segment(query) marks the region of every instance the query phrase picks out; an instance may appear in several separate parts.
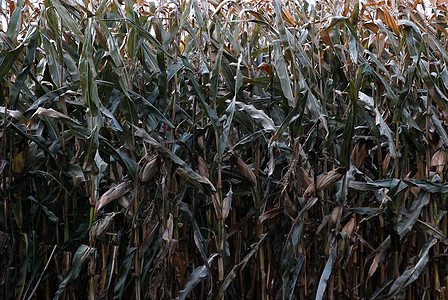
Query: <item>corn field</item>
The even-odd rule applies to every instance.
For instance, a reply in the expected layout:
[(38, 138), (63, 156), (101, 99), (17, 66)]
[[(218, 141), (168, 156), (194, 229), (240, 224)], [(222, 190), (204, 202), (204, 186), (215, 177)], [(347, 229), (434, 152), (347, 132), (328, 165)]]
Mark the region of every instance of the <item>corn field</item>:
[(448, 270), (447, 252), (448, 72), (448, 5), (445, 1), (397, 0), (326, 0), (309, 3), (304, 0), (179, 0), (150, 2), (143, 0), (21, 0), (0, 2), (0, 202), (0, 299), (447, 299)]

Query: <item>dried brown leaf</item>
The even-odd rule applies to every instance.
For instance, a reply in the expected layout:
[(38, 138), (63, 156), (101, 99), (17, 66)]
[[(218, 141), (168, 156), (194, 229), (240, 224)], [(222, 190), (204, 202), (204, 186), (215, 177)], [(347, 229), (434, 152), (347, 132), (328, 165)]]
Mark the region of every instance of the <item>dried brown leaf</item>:
[(291, 25), (294, 26), (296, 25), (296, 22), (295, 22), (293, 17), (284, 5), (282, 8), (281, 15), (282, 13), (282, 18)]
[(73, 123), (80, 125), (80, 124), (77, 120), (73, 119), (66, 115), (53, 109), (52, 108), (48, 109), (41, 107), (39, 107), (36, 111), (31, 117), (30, 119), (32, 119), (37, 115), (42, 115), (46, 116), (60, 119), (64, 119)]
[(222, 210), (218, 193), (213, 193), (212, 196), (211, 195), (213, 205), (217, 219), (222, 219)]
[(226, 196), (223, 200), (222, 211), (222, 217), (224, 223), (229, 214), (231, 208), (232, 202), (233, 193), (231, 187), (230, 189)]
[(246, 256), (237, 264), (232, 268), (225, 278), (219, 291), (218, 292), (217, 298), (219, 299), (224, 298), (224, 293), (227, 289), (231, 282), (236, 278), (237, 272), (239, 270), (244, 269), (247, 263), (251, 258), (258, 250), (260, 245), (264, 240), (266, 238), (267, 234), (263, 234), (258, 241), (252, 248)]
[(274, 207), (264, 213), (259, 217), (259, 223), (263, 223), (266, 220), (271, 219), (276, 217), (284, 212), (284, 209), (281, 207)]
[(189, 183), (199, 188), (201, 188), (201, 184), (190, 176), (187, 171), (180, 167), (179, 166), (176, 170), (176, 174), (180, 176), (183, 179)]
[(383, 11), (385, 19), (387, 24), (397, 36), (400, 36), (400, 31), (396, 21), (395, 20), (392, 16), (387, 9), (384, 9)]
[(388, 152), (382, 164), (383, 172), (383, 174), (387, 171), (390, 163), (391, 157), (391, 156), (390, 152)]
[(329, 223), (329, 227), (331, 228), (336, 227), (337, 231), (340, 223), (340, 221), (342, 216), (343, 208), (342, 206), (336, 206), (333, 210), (330, 215)]
[(346, 223), (342, 230), (342, 232), (346, 232), (349, 237), (351, 237), (353, 235), (356, 224), (356, 222), (355, 217), (352, 217), (349, 222)]
[(328, 188), (332, 186), (344, 176), (346, 172), (346, 170), (344, 167), (340, 167), (329, 172), (329, 173), (322, 176), (317, 179), (317, 183), (316, 188), (319, 190), (323, 190)]
[(238, 158), (236, 163), (238, 169), (243, 176), (255, 187), (257, 186), (257, 180), (255, 175), (251, 168), (240, 158)]
[(439, 176), (443, 178), (443, 172), (447, 164), (448, 159), (448, 155), (447, 151), (441, 149), (434, 153), (434, 154), (431, 159), (430, 165), (432, 170), (434, 170)]
[(146, 163), (142, 169), (139, 175), (140, 179), (140, 181), (146, 183), (150, 181), (159, 170), (159, 162), (158, 155), (154, 155), (149, 158), (148, 159)]
[(89, 231), (89, 235), (90, 243), (92, 244), (96, 241), (94, 240), (103, 237), (106, 231), (109, 227), (113, 221), (114, 217), (118, 214), (120, 213), (116, 212), (113, 212), (115, 213), (108, 214), (104, 217), (97, 221), (93, 224)]
[(166, 242), (170, 242), (172, 240), (174, 227), (173, 216), (170, 212), (167, 222), (166, 227), (164, 230), (162, 237), (162, 239), (166, 241)]
[(24, 148), (15, 155), (12, 161), (12, 171), (17, 174), (18, 174), (22, 173), (25, 167), (28, 160), (29, 148), (27, 144)]
[(262, 62), (257, 66), (256, 71), (260, 72), (260, 71), (267, 74), (272, 75), (273, 75), (272, 66), (265, 62)]
[(367, 155), (367, 149), (365, 141), (361, 140), (357, 142), (353, 148), (351, 155), (352, 161), (354, 165), (358, 168), (364, 163), (365, 158)]
[(124, 208), (125, 208), (128, 213), (129, 213), (132, 218), (133, 215), (133, 211), (129, 209), (130, 207), (130, 203), (131, 203), (129, 199), (126, 195), (121, 196), (123, 197), (118, 198), (117, 202)]
[(314, 184), (310, 184), (307, 188), (304, 194), (304, 198), (314, 193), (314, 190), (318, 191), (326, 189), (332, 186), (344, 176), (346, 172), (346, 170), (344, 167), (340, 167), (331, 171), (326, 174), (323, 174), (318, 177), (316, 187)]
[(4, 107), (0, 107), (0, 114), (5, 114), (5, 113), (13, 118), (18, 120), (25, 124), (27, 122), (25, 118), (21, 112), (17, 110), (9, 110)]
[(130, 191), (132, 190), (132, 183), (128, 181), (124, 182), (123, 182), (118, 185), (111, 188), (101, 196), (101, 197), (97, 202), (95, 206), (95, 213), (96, 213), (102, 208), (112, 201), (120, 198)]
[[(191, 176), (190, 175), (190, 174), (181, 167), (178, 167), (176, 170), (176, 174), (177, 174), (182, 178), (191, 184), (199, 188), (202, 188), (201, 183)], [(216, 191), (216, 189), (213, 184), (209, 181), (209, 179), (199, 174), (196, 174), (202, 182), (210, 186), (210, 187), (212, 191)]]
[(369, 30), (375, 33), (378, 33), (379, 29), (377, 25), (373, 22), (369, 21), (371, 22), (367, 22), (362, 25), (367, 28)]
[(204, 160), (201, 156), (198, 156), (197, 160), (198, 162), (198, 171), (200, 175), (204, 177), (209, 178), (209, 171)]
[(378, 267), (380, 259), (383, 254), (383, 252), (377, 252), (375, 256), (371, 265), (368, 272), (368, 278), (369, 278), (374, 274)]
[(300, 167), (299, 170), (300, 178), (303, 182), (306, 187), (307, 185), (307, 187), (313, 183), (313, 179), (311, 175), (302, 167)]

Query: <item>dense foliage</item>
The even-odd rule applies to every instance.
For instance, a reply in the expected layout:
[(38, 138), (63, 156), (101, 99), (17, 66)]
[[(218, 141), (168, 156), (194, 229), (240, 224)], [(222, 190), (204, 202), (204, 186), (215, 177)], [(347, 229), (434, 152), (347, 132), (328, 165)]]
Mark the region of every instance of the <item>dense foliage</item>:
[(9, 25), (0, 32), (0, 174), (1, 197), (0, 232), (0, 299), (109, 299), (116, 298), (137, 299), (251, 299), (370, 298), (445, 299), (447, 282), (447, 225), (448, 95), (447, 6), (442, 0), (427, 7), (420, 1), (319, 1), (315, 6), (303, 1), (244, 1), (184, 0), (168, 2), (101, 0), (34, 2), (19, 0), (2, 3), (2, 15)]

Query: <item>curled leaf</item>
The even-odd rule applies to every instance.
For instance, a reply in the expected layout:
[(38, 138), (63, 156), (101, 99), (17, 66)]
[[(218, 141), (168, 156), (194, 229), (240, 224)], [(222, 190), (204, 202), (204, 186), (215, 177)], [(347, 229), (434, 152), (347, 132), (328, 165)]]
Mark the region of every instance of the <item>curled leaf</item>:
[(231, 208), (232, 203), (232, 199), (233, 193), (231, 188), (230, 190), (226, 196), (223, 200), (222, 213), (222, 219), (225, 221), (227, 218)]
[(272, 66), (265, 62), (262, 62), (257, 66), (256, 71), (266, 73), (266, 74), (273, 75)]
[(192, 173), (187, 171), (183, 168), (179, 166), (176, 170), (176, 174), (177, 174), (182, 178), (191, 184), (199, 188), (202, 188), (201, 183), (205, 183), (211, 187), (213, 187), (212, 190), (216, 191), (216, 190), (211, 182), (205, 177), (196, 173), (195, 172), (193, 177)]
[(95, 206), (95, 213), (96, 213), (102, 208), (112, 201), (120, 198), (127, 193), (132, 190), (132, 183), (128, 181), (124, 182), (123, 182), (118, 185), (113, 187), (103, 194), (99, 200), (97, 202)]
[(39, 107), (31, 117), (32, 120), (36, 115), (41, 115), (59, 119), (63, 119), (70, 122), (75, 124), (80, 125), (80, 123), (76, 120), (72, 118), (71, 118), (65, 114), (64, 114), (53, 109), (52, 108), (48, 109), (41, 107)]
[(356, 224), (356, 220), (355, 217), (352, 217), (349, 222), (348, 221), (344, 227), (343, 226), (342, 232), (346, 232), (349, 237), (351, 237), (353, 235), (355, 228)]
[(2, 106), (1, 108), (0, 106), (0, 114), (5, 114), (11, 116), (11, 117), (20, 121), (25, 124), (27, 122), (25, 118), (21, 112), (17, 110), (9, 110)]
[(446, 166), (448, 159), (448, 152), (445, 150), (440, 149), (435, 153), (434, 154), (431, 159), (430, 165), (433, 170), (442, 177), (443, 176), (443, 172)]
[(159, 162), (158, 155), (154, 155), (149, 158), (148, 159), (146, 163), (140, 172), (139, 177), (141, 182), (146, 183), (150, 181), (159, 170)]
[(174, 223), (173, 222), (173, 216), (170, 212), (166, 227), (163, 232), (162, 239), (167, 242), (169, 242), (172, 240), (173, 234)]
[(309, 185), (304, 194), (304, 197), (311, 195), (314, 191), (314, 190), (318, 191), (322, 190), (327, 189), (332, 186), (337, 182), (345, 175), (346, 171), (345, 167), (341, 167), (331, 171), (326, 174), (324, 174), (320, 175), (317, 179), (317, 183), (316, 185), (312, 184)]
[(240, 158), (238, 157), (236, 162), (237, 166), (238, 169), (243, 176), (255, 187), (257, 186), (257, 180), (255, 175), (251, 168)]
[(198, 170), (200, 175), (206, 178), (209, 178), (209, 173), (208, 169), (204, 160), (201, 156), (198, 156), (197, 160), (198, 164)]
[(111, 213), (107, 214), (102, 218), (94, 223), (90, 229), (89, 233), (90, 243), (93, 244), (96, 238), (97, 239), (103, 237), (106, 231), (109, 227), (113, 221), (114, 217), (118, 214), (120, 213), (116, 212), (113, 212), (115, 213)]
[(222, 219), (222, 211), (220, 202), (219, 197), (220, 196), (216, 193), (215, 193), (211, 195), (212, 201), (212, 203), (216, 214), (217, 220)]

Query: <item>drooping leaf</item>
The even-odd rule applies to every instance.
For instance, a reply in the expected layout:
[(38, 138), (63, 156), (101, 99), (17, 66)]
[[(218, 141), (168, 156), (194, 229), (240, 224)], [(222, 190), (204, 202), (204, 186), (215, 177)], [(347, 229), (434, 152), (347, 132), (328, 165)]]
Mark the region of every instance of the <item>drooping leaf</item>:
[(46, 103), (50, 102), (54, 100), (68, 91), (75, 90), (78, 88), (80, 83), (76, 81), (67, 84), (57, 89), (51, 91), (40, 97), (28, 108), (26, 112), (30, 112), (35, 110), (39, 107), (44, 105)]
[(273, 120), (262, 110), (260, 110), (256, 108), (251, 104), (247, 104), (237, 101), (235, 103), (237, 107), (246, 112), (250, 118), (254, 120), (255, 122), (260, 124), (263, 128), (269, 131), (275, 131), (277, 128)]
[(5, 76), (10, 70), (13, 65), (18, 58), (22, 51), (24, 47), (25, 46), (21, 45), (16, 48), (11, 50), (3, 50), (0, 54), (0, 78)]
[(235, 111), (235, 109), (236, 95), (231, 102), (229, 104), (226, 110), (227, 118), (223, 126), (223, 131), (220, 137), (220, 142), (219, 149), (221, 158), (222, 157), (224, 153), (224, 151), (227, 145), (227, 141), (229, 134), (230, 131), (232, 127), (232, 123)]
[(57, 291), (54, 298), (56, 300), (60, 299), (66, 287), (68, 287), (70, 283), (74, 281), (78, 276), (86, 262), (90, 260), (91, 256), (95, 254), (96, 250), (95, 248), (81, 244), (75, 253), (73, 259), (71, 266), (64, 278), (64, 280), (60, 283)]
[(357, 115), (356, 109), (357, 105), (351, 105), (350, 110), (344, 130), (344, 131), (343, 135), (344, 141), (341, 148), (340, 160), (343, 167), (349, 168), (348, 167), (350, 163), (350, 156), (351, 144), (354, 133), (354, 129)]
[(15, 4), (15, 8), (10, 17), (7, 30), (6, 33), (11, 40), (15, 41), (19, 32), (21, 28), (22, 22), (22, 18), (23, 0), (17, 0)]
[(7, 115), (8, 115), (17, 120), (25, 124), (27, 122), (25, 118), (21, 112), (17, 110), (12, 110), (6, 109), (6, 108), (1, 106), (0, 109), (0, 114)]
[(321, 275), (315, 299), (318, 300), (324, 299), (324, 295), (328, 282), (328, 281), (333, 270), (333, 266), (337, 255), (337, 243), (335, 243), (332, 248), (324, 269)]
[(30, 119), (32, 119), (37, 115), (41, 115), (59, 119), (62, 119), (75, 124), (80, 125), (79, 121), (76, 120), (66, 115), (51, 108), (50, 109), (46, 109), (42, 107), (39, 107), (34, 113), (31, 117)]
[(90, 136), (87, 139), (85, 144), (84, 145), (84, 152), (83, 156), (84, 158), (82, 167), (85, 172), (90, 172), (97, 173), (97, 169), (95, 164), (94, 159), (98, 150), (99, 144), (99, 138), (98, 131), (99, 133), (99, 128), (97, 125), (91, 132)]
[[(191, 274), (190, 279), (184, 287), (179, 293), (179, 296), (175, 299), (177, 300), (181, 300), (185, 299), (192, 290), (202, 279), (206, 277), (209, 271), (209, 269), (204, 265), (201, 266), (196, 268)], [(208, 264), (211, 265), (213, 261), (218, 255), (217, 253), (213, 253), (209, 258), (208, 260)]]
[(96, 73), (92, 57), (94, 36), (93, 32), (93, 28), (91, 20), (89, 20), (86, 30), (85, 40), (83, 42), (83, 49), (81, 54), (79, 66), (80, 78), (80, 82), (82, 91), (83, 99), (85, 105), (89, 110), (89, 115), (97, 115), (100, 104), (100, 102), (95, 81)]
[(419, 228), (431, 236), (439, 240), (443, 243), (447, 245), (448, 243), (448, 239), (439, 228), (428, 223), (420, 220), (418, 220), (418, 222), (416, 224)]
[(244, 269), (244, 268), (248, 262), (252, 257), (258, 250), (261, 243), (263, 242), (267, 235), (263, 234), (260, 239), (251, 249), (240, 262), (231, 269), (225, 278), (223, 282), (221, 287), (218, 292), (217, 297), (221, 297), (223, 296), (225, 291), (235, 278), (236, 278), (237, 274), (236, 272), (239, 270)]
[(109, 20), (112, 21), (117, 21), (129, 24), (134, 28), (145, 38), (153, 45), (163, 52), (166, 55), (170, 58), (173, 58), (171, 54), (164, 49), (164, 48), (156, 38), (149, 32), (139, 24), (134, 21), (135, 20), (127, 19), (116, 19), (114, 20)]
[[(431, 195), (427, 192), (420, 192), (416, 200), (412, 204), (407, 215), (403, 219), (398, 222), (397, 227), (397, 232), (401, 241), (410, 231), (416, 223), (423, 207), (427, 205)], [(368, 275), (370, 278), (377, 269), (379, 261), (384, 252), (389, 248), (391, 244), (391, 240), (390, 236), (381, 243), (381, 244), (369, 257), (374, 256), (374, 259), (369, 269)]]
[(221, 125), (219, 121), (219, 118), (206, 101), (205, 97), (199, 84), (195, 78), (191, 68), (190, 64), (187, 59), (183, 56), (182, 55), (182, 59), (186, 73), (188, 77), (196, 91), (198, 98), (199, 96), (201, 106), (204, 110), (208, 117), (209, 117), (213, 127), (216, 132), (219, 132), (221, 128)]
[(291, 86), (291, 82), (287, 68), (284, 58), (282, 48), (279, 40), (274, 40), (274, 60), (277, 73), (280, 80), (281, 87), (284, 95), (288, 101), (289, 107), (296, 107), (295, 102)]
[[(205, 265), (208, 270), (210, 267), (211, 262), (209, 257), (208, 261), (205, 253), (204, 244), (205, 240), (196, 221), (186, 203), (181, 200), (177, 202), (177, 206), (186, 214), (189, 221), (192, 225), (193, 228), (194, 240), (196, 247), (201, 255)], [(184, 194), (185, 188), (180, 195), (179, 193), (179, 200), (183, 197), (185, 193)]]
[(215, 103), (217, 98), (219, 83), (219, 78), (221, 67), (223, 52), (223, 44), (221, 44), (216, 57), (215, 63), (212, 70), (212, 76), (210, 82), (211, 86), (210, 91), (211, 95), (210, 95), (212, 104), (213, 103)]
[(59, 0), (49, 0), (50, 3), (54, 6), (58, 13), (61, 18), (70, 31), (74, 34), (78, 41), (80, 42), (84, 41), (84, 36), (79, 27), (78, 26), (77, 22), (73, 19), (73, 17), (65, 7), (61, 4)]
[(283, 285), (283, 295), (284, 299), (288, 299), (290, 300), (294, 299), (294, 293), (297, 281), (301, 272), (303, 264), (305, 260), (305, 256), (301, 254), (299, 254), (290, 264), (289, 268), (285, 270), (283, 276), (282, 275)]
[(121, 264), (119, 272), (118, 281), (114, 289), (114, 297), (121, 298), (125, 290), (126, 284), (126, 279), (130, 276), (131, 276), (130, 272), (135, 253), (136, 252), (138, 248), (136, 247), (129, 247), (126, 249), (126, 253), (124, 258)]
[(418, 279), (418, 278), (423, 271), (430, 258), (429, 253), (430, 249), (436, 244), (437, 240), (433, 238), (423, 246), (418, 257), (415, 258), (416, 262), (415, 265), (406, 269), (401, 276), (396, 279), (393, 283), (391, 288), (389, 292), (389, 296), (394, 296), (413, 282)]
[(384, 120), (378, 109), (375, 109), (376, 120), (376, 124), (379, 128), (381, 135), (383, 135), (387, 137), (389, 148), (389, 152), (394, 159), (396, 156), (396, 150), (394, 138), (392, 130), (389, 127)]

